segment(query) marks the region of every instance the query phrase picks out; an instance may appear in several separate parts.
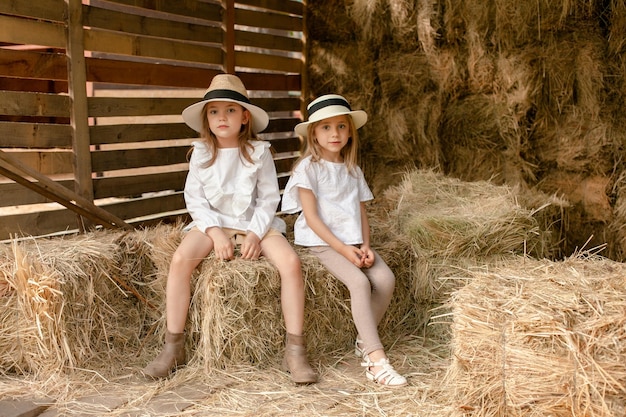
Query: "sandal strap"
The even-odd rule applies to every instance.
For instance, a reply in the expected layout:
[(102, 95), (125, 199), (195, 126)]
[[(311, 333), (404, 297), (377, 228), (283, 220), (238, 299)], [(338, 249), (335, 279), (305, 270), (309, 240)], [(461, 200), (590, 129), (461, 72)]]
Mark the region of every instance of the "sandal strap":
[(402, 384), (406, 384), (406, 379), (402, 376), (394, 369), (392, 365), (388, 364), (387, 365), (383, 365), (383, 369), (373, 376), (375, 382), (382, 383), (379, 381), (385, 381), (381, 384), (388, 385), (397, 385), (394, 381), (398, 381)]
[(361, 363), (361, 366), (369, 368), (370, 367), (383, 367), (387, 365), (391, 366), (388, 358), (383, 358), (376, 362), (373, 362), (369, 360), (369, 356), (365, 356), (367, 357), (364, 357), (365, 361)]

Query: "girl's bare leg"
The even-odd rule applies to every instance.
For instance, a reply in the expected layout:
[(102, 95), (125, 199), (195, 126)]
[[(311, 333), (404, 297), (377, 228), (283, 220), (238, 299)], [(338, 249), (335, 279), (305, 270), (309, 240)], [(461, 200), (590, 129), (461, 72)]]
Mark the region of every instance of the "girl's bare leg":
[(304, 306), (305, 302), (304, 285), (300, 260), (288, 241), (282, 235), (268, 236), (261, 241), (262, 254), (270, 260), (277, 268), (281, 278), (281, 304), (287, 332), (287, 337), (283, 368), (291, 373), (294, 383), (313, 383), (317, 381), (317, 375), (308, 363), (305, 338), (303, 334), (304, 322)]

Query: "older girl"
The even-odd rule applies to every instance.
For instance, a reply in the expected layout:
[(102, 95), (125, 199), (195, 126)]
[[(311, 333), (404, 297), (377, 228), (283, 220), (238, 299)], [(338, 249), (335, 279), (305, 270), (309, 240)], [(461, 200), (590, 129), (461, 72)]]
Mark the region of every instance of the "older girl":
[(283, 234), (286, 225), (275, 214), (280, 198), (275, 167), (269, 143), (257, 139), (256, 134), (267, 127), (269, 118), (265, 111), (249, 102), (247, 92), (240, 79), (234, 75), (222, 74), (214, 77), (203, 99), (185, 109), (182, 114), (185, 123), (201, 134), (202, 140), (194, 142), (184, 192), (187, 209), (193, 221), (190, 229), (173, 255), (166, 286), (166, 326), (165, 345), (162, 351), (144, 370), (145, 375), (154, 378), (166, 377), (179, 366), (186, 363), (184, 330), (190, 303), (190, 279), (195, 268), (213, 250), (217, 259), (228, 260), (234, 258), (234, 245), (239, 244), (242, 259), (256, 259), (263, 254), (277, 267), (281, 278), (281, 303), (287, 334), (283, 367), (290, 372), (295, 383), (313, 383), (318, 377), (308, 363), (303, 333), (304, 311), (304, 286), (299, 258)]

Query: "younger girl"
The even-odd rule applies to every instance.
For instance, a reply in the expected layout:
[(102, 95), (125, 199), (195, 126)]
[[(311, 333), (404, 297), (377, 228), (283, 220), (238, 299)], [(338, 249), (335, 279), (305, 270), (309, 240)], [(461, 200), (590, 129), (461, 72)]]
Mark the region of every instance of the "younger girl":
[(352, 111), (350, 106), (343, 96), (330, 94), (318, 98), (308, 105), (309, 121), (296, 125), (295, 132), (306, 138), (307, 147), (294, 169), (283, 196), (282, 209), (288, 213), (301, 212), (294, 225), (295, 243), (307, 247), (333, 275), (347, 286), (350, 292), (352, 316), (358, 332), (354, 352), (362, 356), (367, 378), (379, 384), (389, 386), (402, 386), (407, 384), (406, 379), (397, 372), (389, 362), (378, 334), (377, 327), (390, 303), (395, 285), (395, 278), (393, 272), (370, 246), (370, 233), (365, 203), (374, 198), (357, 163), (358, 139), (357, 129), (367, 122), (367, 114), (361, 110)]
[(304, 286), (299, 258), (283, 234), (286, 225), (274, 215), (280, 199), (275, 167), (269, 143), (257, 139), (256, 133), (268, 127), (269, 117), (265, 111), (249, 102), (247, 92), (240, 79), (234, 75), (222, 74), (214, 77), (202, 101), (187, 107), (182, 114), (185, 123), (201, 134), (202, 140), (194, 142), (184, 192), (187, 209), (193, 221), (188, 232), (173, 255), (166, 286), (166, 332), (164, 350), (143, 370), (146, 375), (153, 378), (165, 377), (186, 362), (184, 329), (190, 303), (190, 279), (195, 268), (213, 250), (217, 259), (226, 260), (234, 259), (234, 244), (240, 244), (241, 259), (257, 259), (262, 255), (267, 257), (277, 268), (281, 278), (281, 304), (287, 332), (286, 347), (283, 365), (296, 383), (314, 383), (318, 377), (308, 363), (303, 333), (304, 311)]

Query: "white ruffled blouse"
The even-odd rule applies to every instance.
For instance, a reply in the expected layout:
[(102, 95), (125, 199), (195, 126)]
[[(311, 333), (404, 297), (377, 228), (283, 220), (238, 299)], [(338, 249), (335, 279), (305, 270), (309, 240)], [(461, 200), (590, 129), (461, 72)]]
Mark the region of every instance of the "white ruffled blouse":
[[(302, 211), (298, 188), (303, 188), (311, 190), (317, 199), (318, 213), (323, 222), (327, 225), (336, 237), (346, 244), (354, 245), (363, 243), (360, 203), (372, 200), (374, 196), (367, 184), (361, 169), (357, 166), (354, 174), (349, 173), (344, 163), (335, 163), (323, 160), (312, 162), (310, 156), (297, 163), (283, 193), (282, 210), (287, 213), (296, 213)], [(300, 213), (294, 224), (295, 243), (304, 246), (328, 246), (327, 242), (320, 238), (307, 224), (303, 213)]]
[(262, 239), (271, 227), (285, 234), (285, 222), (275, 216), (280, 199), (280, 195), (275, 166), (268, 141), (250, 141), (254, 148), (251, 154), (253, 164), (245, 160), (240, 154), (239, 148), (220, 148), (215, 162), (210, 166), (205, 166), (212, 155), (204, 142), (195, 141), (191, 144), (195, 147), (190, 158), (189, 169), (184, 190), (184, 195), (187, 209), (193, 221), (188, 227), (196, 226), (203, 232), (212, 227), (230, 228), (246, 232), (252, 231)]

